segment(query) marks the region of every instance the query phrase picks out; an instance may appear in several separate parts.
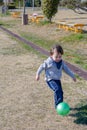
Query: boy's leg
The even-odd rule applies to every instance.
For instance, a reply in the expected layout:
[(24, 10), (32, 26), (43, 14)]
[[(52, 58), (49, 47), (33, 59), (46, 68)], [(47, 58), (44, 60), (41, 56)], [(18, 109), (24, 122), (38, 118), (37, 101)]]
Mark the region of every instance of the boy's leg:
[(48, 82), (47, 81), (48, 86), (54, 91), (54, 95), (55, 105), (55, 109), (57, 105), (61, 102), (63, 102), (63, 93), (62, 89), (61, 82), (60, 80), (52, 80)]

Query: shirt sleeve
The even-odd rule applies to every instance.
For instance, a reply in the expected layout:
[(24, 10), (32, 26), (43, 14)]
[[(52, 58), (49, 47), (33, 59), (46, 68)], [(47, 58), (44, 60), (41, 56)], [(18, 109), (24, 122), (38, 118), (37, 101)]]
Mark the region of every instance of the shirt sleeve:
[(42, 71), (46, 69), (47, 65), (45, 61), (43, 64), (42, 63), (38, 69), (36, 74), (39, 75), (40, 75)]
[(65, 63), (63, 60), (63, 68), (64, 72), (72, 78), (75, 78), (75, 75)]

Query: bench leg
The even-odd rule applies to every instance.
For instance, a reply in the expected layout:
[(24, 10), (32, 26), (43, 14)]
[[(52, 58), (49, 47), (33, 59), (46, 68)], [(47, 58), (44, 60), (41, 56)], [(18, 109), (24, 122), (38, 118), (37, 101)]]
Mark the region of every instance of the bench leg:
[(58, 24), (58, 27), (60, 30), (63, 26), (60, 24)]
[(79, 33), (78, 32), (82, 33), (82, 28), (78, 29), (79, 28), (75, 28), (75, 33)]

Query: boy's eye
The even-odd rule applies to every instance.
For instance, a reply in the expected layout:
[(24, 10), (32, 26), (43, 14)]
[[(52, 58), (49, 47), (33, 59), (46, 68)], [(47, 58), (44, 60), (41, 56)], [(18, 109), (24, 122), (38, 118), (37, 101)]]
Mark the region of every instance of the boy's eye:
[(61, 56), (57, 56), (54, 58), (58, 59), (56, 58), (61, 58)]

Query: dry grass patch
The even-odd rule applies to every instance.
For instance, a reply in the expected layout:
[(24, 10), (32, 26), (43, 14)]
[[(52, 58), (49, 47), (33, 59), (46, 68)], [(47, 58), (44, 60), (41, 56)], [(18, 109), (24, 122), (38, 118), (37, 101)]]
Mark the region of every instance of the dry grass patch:
[[(83, 124), (80, 120), (79, 123), (75, 122), (78, 118), (77, 112), (79, 112), (78, 109), (74, 109), (79, 102), (80, 104), (82, 100), (85, 101), (87, 97), (86, 89), (87, 83), (87, 81), (77, 79), (77, 81), (75, 84), (70, 78), (64, 74), (62, 81), (63, 85), (64, 93), (64, 100), (69, 103), (71, 108), (73, 108), (69, 115), (65, 117), (58, 116), (54, 108), (53, 98), (53, 94), (52, 92), (47, 86), (44, 80), (44, 72), (41, 77), (41, 80), (38, 82), (35, 81), (35, 74), (38, 67), (42, 62), (45, 59), (40, 56), (41, 55), (36, 55), (36, 54), (30, 51), (24, 49), (18, 42), (11, 39), (8, 35), (3, 32), (0, 32), (0, 52), (4, 51), (5, 52), (9, 49), (8, 48), (12, 50), (12, 47), (16, 44), (15, 52), (14, 54), (9, 52), (9, 56), (8, 53), (1, 53), (0, 54), (0, 84), (0, 130), (37, 130), (35, 129), (42, 130), (57, 130), (55, 129), (64, 130), (79, 130), (86, 130), (87, 128), (87, 124)], [(82, 114), (81, 119), (83, 120), (84, 119), (84, 115)], [(21, 53), (18, 53), (18, 49), (20, 52), (20, 47), (21, 49)], [(5, 50), (2, 49), (5, 48)], [(87, 122), (87, 117), (86, 120)]]

